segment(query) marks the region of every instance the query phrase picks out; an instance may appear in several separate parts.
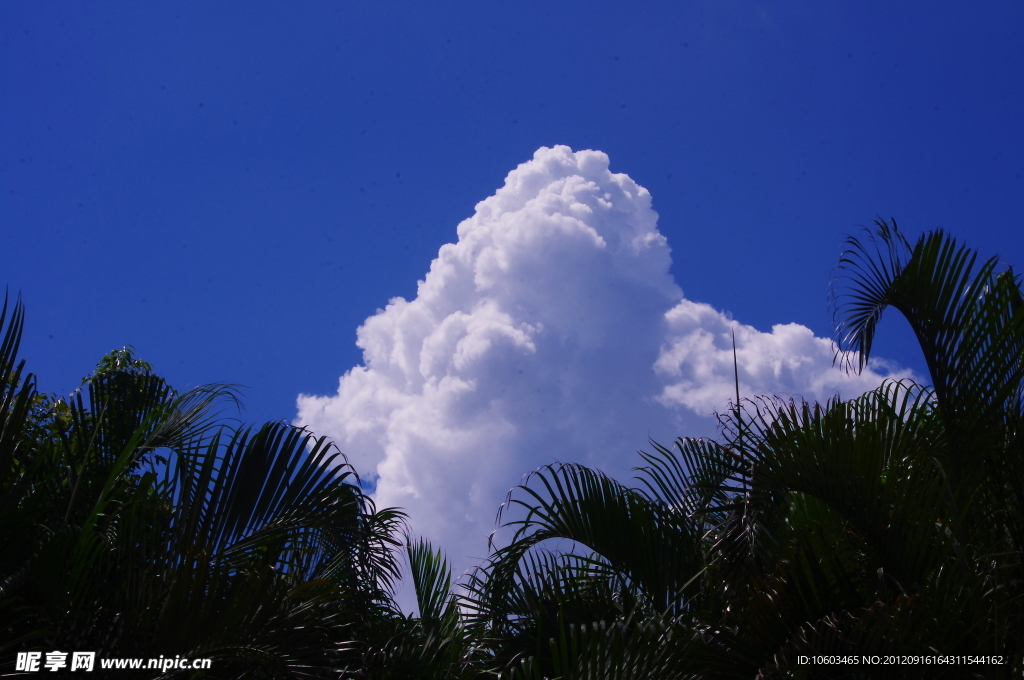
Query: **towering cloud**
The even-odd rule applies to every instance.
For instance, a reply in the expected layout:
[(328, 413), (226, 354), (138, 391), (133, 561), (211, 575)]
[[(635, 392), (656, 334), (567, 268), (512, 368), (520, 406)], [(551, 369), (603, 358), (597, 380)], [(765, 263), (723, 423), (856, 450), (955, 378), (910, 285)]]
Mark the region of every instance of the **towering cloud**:
[(458, 569), (467, 568), (486, 555), (486, 541), (504, 494), (529, 471), (553, 460), (594, 464), (619, 477), (637, 461), (633, 452), (647, 445), (648, 436), (665, 443), (680, 435), (714, 435), (713, 410), (723, 410), (734, 391), (731, 335), (734, 331), (743, 394), (782, 393), (824, 400), (839, 391), (850, 396), (876, 386), (883, 377), (871, 371), (852, 377), (833, 367), (831, 343), (798, 324), (777, 325), (768, 334), (738, 323), (707, 305), (686, 300), (670, 274), (670, 250), (658, 227), (649, 192), (623, 174), (612, 174), (606, 154), (560, 147), (539, 149), (532, 159), (512, 171), (496, 194), (477, 204), (475, 214), (458, 226), (458, 243), (443, 245), (412, 301), (396, 298), (359, 328), (357, 341), (365, 361), (341, 377), (337, 395), (298, 397), (298, 422), (333, 438), (365, 477), (376, 482), (375, 498), (380, 506), (401, 506), (410, 513), (414, 530), (444, 546)]

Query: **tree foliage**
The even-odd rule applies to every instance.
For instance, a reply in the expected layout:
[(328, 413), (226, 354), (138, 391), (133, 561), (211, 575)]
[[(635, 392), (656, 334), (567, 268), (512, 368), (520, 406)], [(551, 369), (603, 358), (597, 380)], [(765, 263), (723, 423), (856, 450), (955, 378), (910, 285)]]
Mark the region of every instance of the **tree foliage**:
[[(800, 655), (987, 655), (1002, 658), (1002, 665), (928, 667), (928, 677), (1009, 677), (1021, 674), (1024, 639), (1021, 556), (1024, 549), (1024, 455), (1020, 433), (1024, 355), (1024, 317), (1019, 278), (993, 258), (979, 264), (976, 253), (940, 231), (926, 234), (912, 245), (893, 223), (878, 222), (874, 233), (848, 240), (833, 290), (841, 360), (854, 371), (867, 366), (878, 321), (890, 306), (910, 321), (925, 356), (932, 383), (890, 382), (862, 396), (817, 404), (767, 397), (745, 400), (724, 416), (721, 440), (683, 439), (645, 454), (633, 489), (581, 465), (544, 466), (510, 494), (505, 507), (520, 509), (511, 544), (497, 551), (471, 582), (470, 618), (495, 639), (495, 661), (514, 679), (874, 677), (883, 669), (858, 666), (811, 667), (799, 664)], [(575, 550), (551, 554), (544, 548), (553, 539), (573, 542)], [(889, 672), (920, 678), (921, 665)]]
[(404, 523), (402, 512), (377, 509), (355, 482), (355, 472), (332, 444), (295, 427), (273, 422), (257, 429), (229, 426), (217, 413), (236, 399), (231, 386), (213, 385), (178, 394), (127, 348), (108, 354), (79, 390), (66, 399), (37, 394), (33, 378), (15, 360), (24, 316), (19, 302), (6, 326), (2, 355), (3, 428), (0, 434), (0, 664), (11, 668), (16, 650), (91, 650), (99, 657), (183, 657), (212, 659), (218, 677), (327, 677), (358, 666), (360, 647), (386, 621), (399, 615), (391, 597), (398, 570), (395, 552)]
[[(904, 676), (1017, 678), (1024, 669), (1024, 465), (1024, 310), (1019, 277), (937, 230), (911, 243), (892, 222), (877, 222), (875, 231), (848, 240), (832, 290), (840, 361), (851, 371), (868, 365), (879, 320), (889, 307), (906, 317), (924, 353), (930, 383), (888, 382), (870, 393), (820, 404), (762, 396), (733, 403), (716, 440), (685, 438), (643, 454), (632, 486), (579, 464), (542, 466), (510, 493), (500, 513), (513, 538), (458, 584), (441, 550), (409, 535), (401, 511), (375, 508), (340, 452), (325, 439), (277, 422), (255, 430), (228, 424), (219, 413), (237, 399), (231, 386), (213, 385), (178, 394), (128, 347), (107, 356), (67, 399), (38, 394), (17, 354), (24, 314), (20, 303), (0, 316), (0, 649), (0, 664), (11, 665), (14, 650), (87, 649), (108, 657), (186, 656), (214, 658), (216, 677), (300, 677), (596, 680)], [(883, 655), (996, 657), (1004, 663), (889, 667), (800, 664), (800, 656), (854, 657)], [(404, 615), (393, 599), (402, 560), (407, 564), (419, 612)]]

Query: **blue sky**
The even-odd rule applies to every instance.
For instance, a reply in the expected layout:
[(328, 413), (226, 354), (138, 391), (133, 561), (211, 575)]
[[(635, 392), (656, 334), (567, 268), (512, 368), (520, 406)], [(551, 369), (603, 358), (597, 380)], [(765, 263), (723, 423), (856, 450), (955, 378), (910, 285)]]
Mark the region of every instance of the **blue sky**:
[[(269, 3), (6, 3), (0, 11), (0, 270), (4, 282), (28, 304), (23, 353), (45, 390), (68, 392), (108, 350), (130, 343), (178, 388), (219, 381), (246, 385), (247, 420), (295, 419), (298, 394), (329, 395), (338, 390), (339, 377), (365, 360), (355, 331), (396, 295), (412, 301), (441, 245), (457, 242), (456, 227), (542, 145), (601, 150), (612, 168), (647, 189), (672, 257), (670, 276), (688, 300), (706, 304), (761, 332), (792, 322), (829, 336), (828, 284), (844, 238), (878, 216), (895, 217), (908, 234), (942, 226), (987, 253), (1024, 267), (1024, 44), (1020, 39), (1024, 7), (1015, 1), (954, 4), (715, 1), (642, 3), (345, 2)], [(890, 320), (877, 353), (921, 371), (906, 329)], [(625, 449), (644, 447), (646, 434)]]

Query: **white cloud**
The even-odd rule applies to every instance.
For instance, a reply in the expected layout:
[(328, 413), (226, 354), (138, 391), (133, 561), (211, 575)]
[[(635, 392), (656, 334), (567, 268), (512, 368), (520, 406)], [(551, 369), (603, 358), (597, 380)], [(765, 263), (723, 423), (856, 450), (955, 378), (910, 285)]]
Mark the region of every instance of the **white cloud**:
[[(666, 381), (657, 400), (667, 407), (680, 406), (697, 413), (721, 410), (730, 399), (734, 400), (737, 368), (741, 396), (769, 394), (823, 401), (839, 393), (854, 396), (878, 386), (883, 376), (873, 370), (851, 375), (833, 366), (834, 348), (830, 340), (814, 336), (810, 329), (795, 323), (774, 325), (771, 333), (763, 333), (752, 327), (740, 324), (708, 305), (683, 299), (665, 314), (669, 330), (654, 369)], [(910, 377), (910, 371), (887, 373), (886, 377)], [(734, 332), (736, 346), (735, 365), (732, 342)]]
[(298, 397), (298, 422), (334, 439), (365, 478), (377, 476), (375, 498), (380, 506), (399, 506), (409, 511), (414, 529), (445, 548), (458, 571), (486, 557), (486, 541), (503, 497), (528, 471), (554, 460), (584, 462), (620, 476), (637, 461), (634, 451), (647, 446), (648, 436), (667, 443), (679, 435), (714, 435), (713, 410), (723, 410), (734, 392), (731, 332), (735, 331), (742, 393), (784, 393), (822, 400), (838, 392), (853, 395), (878, 385), (882, 376), (870, 371), (851, 377), (833, 366), (831, 344), (798, 324), (776, 325), (769, 334), (738, 323), (707, 305), (686, 300), (670, 274), (670, 249), (657, 227), (649, 192), (625, 175), (610, 173), (606, 154), (560, 147), (539, 149), (532, 159), (512, 171), (496, 194), (477, 204), (475, 214), (458, 226), (458, 243), (443, 245), (412, 301), (396, 298), (359, 328), (357, 342), (365, 361), (341, 377), (337, 395)]

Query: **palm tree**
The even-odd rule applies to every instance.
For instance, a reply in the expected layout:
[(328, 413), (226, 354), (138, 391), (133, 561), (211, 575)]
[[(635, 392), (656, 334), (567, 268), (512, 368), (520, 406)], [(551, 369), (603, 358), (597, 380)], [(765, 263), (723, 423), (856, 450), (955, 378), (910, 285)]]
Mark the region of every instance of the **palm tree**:
[[(6, 325), (0, 358), (0, 574), (0, 664), (13, 668), (14, 651), (90, 650), (104, 657), (163, 657), (211, 658), (216, 677), (327, 677), (358, 670), (364, 651), (399, 613), (391, 597), (405, 515), (394, 509), (377, 510), (356, 482), (355, 472), (331, 443), (292, 426), (272, 422), (256, 430), (232, 426), (218, 418), (220, 408), (236, 402), (231, 386), (205, 386), (179, 395), (127, 348), (110, 353), (69, 399), (36, 394), (34, 379), (16, 359), (24, 313), (19, 301)], [(159, 672), (141, 670), (138, 677), (156, 677)], [(6, 303), (0, 321), (4, 328)]]
[[(876, 677), (882, 670), (859, 664), (868, 655), (987, 655), (989, 664), (888, 668), (897, 675), (1008, 677), (1021, 674), (1024, 634), (1022, 600), (1024, 533), (1024, 452), (1020, 432), (1024, 367), (1024, 312), (1019, 279), (992, 258), (978, 265), (977, 254), (940, 231), (925, 234), (912, 245), (892, 223), (878, 222), (874, 234), (848, 240), (834, 291), (840, 355), (854, 371), (868, 363), (876, 324), (889, 306), (903, 314), (915, 331), (929, 368), (931, 386), (894, 382), (854, 399), (815, 404), (764, 397), (738, 404), (724, 417), (721, 441), (680, 438), (672, 449), (656, 445), (638, 471), (639, 486), (633, 489), (581, 465), (547, 465), (510, 493), (504, 510), (519, 510), (511, 545), (497, 551), (470, 584), (469, 622), (491, 640), (495, 666), (516, 678)], [(858, 665), (811, 667), (799, 660), (817, 654), (857, 659)], [(552, 540), (572, 541), (572, 550), (544, 551)]]
[(454, 590), (450, 568), (442, 552), (423, 539), (409, 540), (406, 546), (412, 584), (415, 592), (418, 614), (393, 618), (389, 637), (366, 648), (357, 677), (369, 680), (451, 680), (496, 678), (496, 674), (488, 672), (488, 659), (471, 630), (464, 625), (460, 609), (461, 600)]

